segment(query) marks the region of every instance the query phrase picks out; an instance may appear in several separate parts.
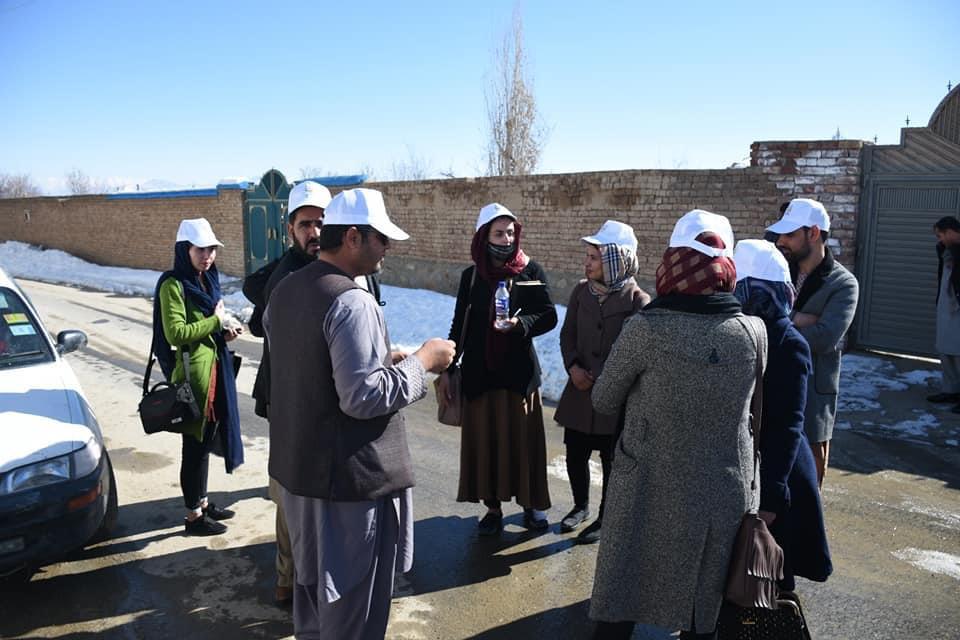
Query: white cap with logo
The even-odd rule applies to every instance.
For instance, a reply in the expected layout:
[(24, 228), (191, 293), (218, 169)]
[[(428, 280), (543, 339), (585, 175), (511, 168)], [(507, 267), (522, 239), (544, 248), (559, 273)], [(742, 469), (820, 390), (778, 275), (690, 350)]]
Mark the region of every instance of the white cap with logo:
[[(712, 257), (733, 257), (734, 237), (729, 220), (724, 216), (700, 209), (695, 209), (688, 212), (677, 221), (670, 239), (669, 247), (687, 247)], [(712, 232), (719, 236), (723, 241), (725, 249), (711, 247), (695, 239), (703, 232)]]
[(582, 241), (593, 245), (599, 245), (616, 244), (616, 245), (629, 248), (635, 252), (637, 248), (638, 242), (632, 227), (624, 223), (613, 220), (607, 220), (603, 224), (598, 232), (594, 235), (581, 238)]
[(343, 191), (332, 198), (325, 210), (324, 219), (324, 225), (344, 225), (348, 226), (369, 225), (392, 240), (408, 240), (409, 235), (393, 223), (388, 216), (381, 192), (373, 189), (365, 188), (356, 188)]
[(790, 233), (802, 227), (817, 227), (823, 231), (830, 231), (830, 221), (826, 209), (820, 202), (805, 198), (798, 198), (791, 201), (780, 220), (767, 228), (768, 231), (780, 234)]
[(188, 241), (195, 246), (203, 248), (214, 246), (225, 246), (216, 237), (208, 221), (204, 218), (199, 218), (195, 219), (188, 219), (182, 220), (179, 226), (175, 242)]
[(288, 201), (288, 217), (292, 215), (297, 209), (303, 206), (314, 206), (325, 210), (331, 201), (331, 195), (328, 189), (322, 185), (313, 181), (308, 180), (299, 183), (292, 188), (289, 194)]
[(491, 203), (481, 208), (476, 223), (475, 230), (479, 230), (482, 226), (499, 217), (504, 216), (508, 217), (515, 221), (518, 219), (511, 211), (504, 206), (498, 203)]
[(756, 239), (747, 239), (737, 243), (734, 256), (738, 282), (748, 277), (775, 282), (792, 283), (788, 262), (772, 242)]

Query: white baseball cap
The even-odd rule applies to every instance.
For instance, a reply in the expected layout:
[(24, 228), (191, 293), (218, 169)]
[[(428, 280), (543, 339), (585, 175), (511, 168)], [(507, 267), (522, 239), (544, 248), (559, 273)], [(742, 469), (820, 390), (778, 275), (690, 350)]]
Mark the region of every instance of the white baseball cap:
[[(734, 237), (729, 220), (724, 216), (699, 209), (694, 209), (683, 215), (676, 223), (668, 247), (686, 247), (694, 249), (703, 254), (713, 257), (733, 257)], [(705, 232), (711, 232), (719, 235), (725, 245), (723, 249), (712, 247), (696, 240), (699, 235)]]
[(195, 246), (203, 248), (214, 246), (225, 246), (216, 237), (208, 221), (204, 218), (199, 218), (195, 219), (188, 219), (182, 220), (179, 226), (175, 242), (188, 241)]
[(636, 252), (638, 242), (632, 227), (624, 223), (613, 220), (607, 220), (603, 224), (598, 232), (594, 235), (581, 238), (582, 241), (593, 245), (599, 245), (614, 244), (627, 247)]
[(823, 231), (830, 231), (830, 221), (826, 209), (820, 202), (805, 198), (798, 198), (791, 201), (780, 220), (766, 229), (777, 234), (790, 233), (801, 227), (817, 227)]
[(775, 282), (791, 283), (792, 281), (788, 264), (785, 258), (772, 242), (756, 239), (747, 239), (737, 243), (734, 256), (738, 282), (748, 277)]
[(481, 208), (477, 220), (475, 230), (479, 230), (484, 225), (498, 217), (507, 216), (516, 222), (517, 218), (509, 209), (498, 203), (492, 203)]
[(365, 188), (356, 188), (343, 191), (331, 199), (324, 213), (324, 225), (369, 225), (392, 240), (408, 240), (409, 235), (393, 223), (388, 216), (381, 192), (373, 189)]
[(288, 201), (288, 217), (292, 215), (297, 209), (303, 206), (314, 206), (325, 210), (331, 201), (331, 195), (328, 189), (322, 185), (313, 181), (308, 180), (299, 183), (292, 188), (289, 194)]

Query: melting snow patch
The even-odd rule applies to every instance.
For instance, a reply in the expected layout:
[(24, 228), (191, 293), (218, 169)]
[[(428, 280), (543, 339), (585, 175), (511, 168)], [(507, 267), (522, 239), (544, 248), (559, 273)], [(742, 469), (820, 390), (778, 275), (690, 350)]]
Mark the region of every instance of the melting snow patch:
[(896, 557), (909, 563), (923, 570), (948, 576), (960, 581), (960, 557), (942, 552), (916, 549), (912, 548), (907, 548), (891, 553)]
[(956, 446), (960, 445), (960, 441), (959, 443), (958, 440), (952, 439), (949, 439), (945, 440), (945, 444), (956, 447)]
[[(547, 471), (551, 475), (561, 480), (565, 481), (569, 480), (566, 467), (566, 460), (564, 454), (556, 457), (549, 463)], [(588, 463), (590, 472), (590, 478), (591, 484), (598, 487), (602, 486), (602, 465), (591, 458)]]
[(899, 433), (912, 436), (927, 436), (929, 429), (939, 426), (940, 422), (937, 417), (929, 413), (921, 412), (916, 419), (898, 422), (891, 428)]
[(915, 370), (900, 374), (892, 363), (882, 359), (847, 353), (842, 359), (840, 387), (841, 391), (838, 403), (838, 410), (843, 412), (852, 411), (865, 411), (882, 409), (878, 401), (881, 391), (903, 391), (912, 385), (927, 384), (929, 380), (939, 378), (941, 373), (930, 370)]
[(899, 374), (899, 378), (908, 384), (913, 385), (926, 385), (932, 380), (940, 381), (942, 377), (942, 373), (931, 370), (923, 370), (919, 369)]

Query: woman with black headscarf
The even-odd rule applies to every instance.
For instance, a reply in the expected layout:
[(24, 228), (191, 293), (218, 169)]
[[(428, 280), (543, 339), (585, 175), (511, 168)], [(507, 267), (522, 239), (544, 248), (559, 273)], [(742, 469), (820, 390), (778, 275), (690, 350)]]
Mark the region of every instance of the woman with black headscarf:
[(760, 439), (760, 493), (759, 513), (784, 553), (784, 579), (777, 584), (782, 591), (794, 591), (796, 574), (821, 583), (833, 572), (828, 546), (813, 454), (804, 432), (804, 412), (812, 367), (810, 347), (789, 319), (796, 296), (787, 262), (775, 245), (763, 240), (744, 240), (737, 245), (734, 257), (738, 278), (734, 294), (741, 303), (744, 313), (763, 319), (768, 335), (768, 363), (764, 378), (761, 434)]
[(173, 269), (162, 274), (158, 281), (154, 299), (154, 328), (153, 349), (164, 373), (172, 383), (185, 381), (184, 354), (188, 355), (190, 384), (201, 411), (201, 418), (183, 427), (180, 479), (186, 509), (185, 528), (188, 535), (213, 535), (223, 533), (227, 528), (219, 521), (234, 517), (234, 511), (216, 506), (207, 499), (208, 458), (211, 451), (223, 456), (228, 474), (243, 462), (236, 388), (232, 357), (226, 345), (242, 331), (241, 327), (228, 328), (215, 259), (218, 246), (223, 246), (215, 236), (207, 219), (182, 220), (177, 235)]
[[(449, 339), (460, 342), (464, 322), (468, 323), (464, 344), (456, 347), (462, 351), (462, 392), (466, 400), (462, 423), (458, 502), (483, 502), (488, 511), (479, 522), (480, 535), (495, 535), (501, 531), (503, 518), (501, 503), (515, 498), (524, 509), (524, 526), (541, 532), (549, 526), (544, 511), (550, 507), (546, 470), (546, 450), (540, 391), (540, 368), (532, 339), (551, 330), (557, 323), (557, 312), (551, 300), (544, 270), (521, 250), (521, 225), (507, 208), (495, 203), (481, 208), (471, 246), (473, 265), (462, 272)], [(494, 295), (501, 280), (509, 291), (509, 320), (502, 328), (495, 326)], [(447, 396), (447, 374), (442, 375), (438, 391), (442, 398)]]

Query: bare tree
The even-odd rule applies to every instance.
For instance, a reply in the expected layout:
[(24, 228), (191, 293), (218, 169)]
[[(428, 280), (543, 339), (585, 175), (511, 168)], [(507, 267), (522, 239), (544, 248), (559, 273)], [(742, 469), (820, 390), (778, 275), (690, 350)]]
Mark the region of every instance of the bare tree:
[(431, 163), (421, 156), (417, 155), (411, 146), (407, 145), (407, 149), (408, 157), (403, 160), (392, 162), (391, 176), (393, 180), (400, 181), (404, 181), (423, 180), (428, 178), (432, 172)]
[(489, 136), (487, 148), (487, 175), (524, 175), (532, 173), (538, 165), (548, 133), (538, 112), (532, 88), (533, 80), (527, 68), (527, 60), (524, 48), (522, 22), (519, 12), (515, 8), (511, 26), (494, 54), (494, 65), (493, 78), (485, 92)]
[(299, 169), (300, 175), (300, 179), (302, 180), (319, 177), (325, 175), (320, 167), (316, 166), (304, 166)]
[(70, 193), (74, 195), (87, 194), (92, 193), (93, 189), (90, 178), (84, 172), (77, 168), (72, 168), (65, 176), (66, 185)]
[(39, 196), (42, 195), (42, 190), (32, 180), (29, 174), (12, 174), (0, 173), (0, 198), (15, 198)]

